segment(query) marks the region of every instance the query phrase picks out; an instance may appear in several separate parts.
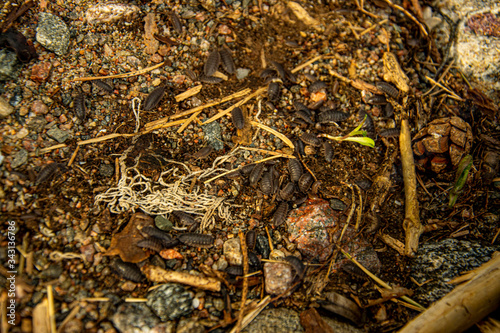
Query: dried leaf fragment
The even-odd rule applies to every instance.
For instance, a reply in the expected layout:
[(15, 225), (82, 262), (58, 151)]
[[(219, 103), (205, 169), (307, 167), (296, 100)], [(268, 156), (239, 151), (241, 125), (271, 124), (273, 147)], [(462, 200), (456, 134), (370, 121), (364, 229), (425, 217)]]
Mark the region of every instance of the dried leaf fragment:
[(299, 4), (295, 2), (290, 1), (289, 3), (288, 1), (288, 6), (299, 20), (303, 22), (303, 23), (316, 29), (317, 30), (321, 30), (320, 26), (320, 22), (315, 19)]
[(390, 52), (385, 52), (383, 56), (383, 60), (384, 80), (394, 83), (402, 92), (408, 93), (409, 89), (408, 82), (409, 84), (409, 79), (406, 75), (402, 70), (395, 55)]

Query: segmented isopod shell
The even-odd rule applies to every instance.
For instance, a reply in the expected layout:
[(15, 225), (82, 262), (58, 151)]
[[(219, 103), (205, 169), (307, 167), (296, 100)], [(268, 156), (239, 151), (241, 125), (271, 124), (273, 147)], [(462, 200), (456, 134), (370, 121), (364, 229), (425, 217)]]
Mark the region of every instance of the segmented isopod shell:
[(306, 113), (311, 117), (312, 115), (311, 111), (303, 104), (300, 102), (295, 101), (294, 103), (293, 101), (293, 105), (296, 111), (302, 111)]
[(286, 77), (287, 80), (292, 83), (297, 83), (298, 81), (296, 76), (290, 71), (285, 69)]
[(249, 176), (249, 179), (250, 185), (255, 187), (255, 186), (261, 178), (264, 171), (264, 165), (263, 163), (259, 163), (255, 165), (255, 166), (252, 170)]
[(318, 147), (321, 145), (321, 141), (315, 134), (309, 133), (303, 133), (300, 138), (304, 143), (313, 146)]
[(316, 148), (314, 146), (306, 145), (304, 149), (304, 152), (306, 156), (315, 155), (316, 153)]
[(250, 251), (248, 251), (248, 261), (249, 265), (254, 267), (258, 269), (256, 270), (260, 270), (262, 268), (260, 259), (258, 257), (256, 254)]
[(366, 114), (366, 119), (362, 127), (362, 128), (366, 130), (369, 137), (373, 137), (375, 132), (375, 126), (372, 118), (370, 114), (366, 113), (364, 110), (360, 110), (359, 114), (359, 118), (362, 122)]
[(389, 103), (385, 105), (384, 112), (384, 116), (388, 118), (392, 117), (394, 114), (394, 106), (393, 108), (392, 104)]
[(317, 194), (322, 184), (322, 182), (318, 180), (316, 181), (315, 181), (311, 187), (311, 193), (316, 194)]
[(387, 94), (389, 96), (395, 99), (397, 98), (399, 94), (399, 90), (397, 88), (390, 84), (386, 82), (376, 82), (376, 87), (380, 90)]
[(158, 106), (164, 95), (166, 88), (165, 84), (154, 89), (146, 98), (144, 104), (144, 111), (149, 111)]
[(143, 281), (144, 277), (142, 273), (139, 268), (135, 264), (126, 262), (124, 262), (120, 259), (116, 259), (113, 263), (112, 266), (116, 273), (120, 276), (128, 280), (139, 283)]
[(48, 180), (57, 172), (60, 167), (64, 167), (64, 164), (60, 163), (50, 163), (43, 167), (40, 171), (36, 179), (34, 185), (38, 185)]
[(288, 212), (289, 207), (288, 206), (288, 202), (284, 201), (278, 205), (278, 206), (276, 210), (273, 215), (272, 220), (273, 224), (277, 227), (281, 225), (286, 219)]
[(182, 224), (187, 225), (191, 225), (195, 223), (196, 223), (194, 218), (190, 215), (184, 212), (176, 210), (175, 209), (172, 213)]
[(400, 129), (398, 128), (389, 128), (391, 129), (386, 129), (379, 132), (379, 135), (382, 137), (399, 137), (400, 133)]
[(322, 152), (324, 157), (327, 162), (331, 162), (333, 159), (333, 157), (334, 153), (333, 148), (329, 141), (324, 141), (322, 145)]
[(286, 261), (292, 266), (300, 280), (303, 279), (303, 278), (305, 274), (306, 268), (302, 261), (298, 258), (294, 256), (288, 256), (283, 259)]
[(231, 179), (236, 179), (242, 176), (241, 172), (238, 170), (234, 170), (236, 171), (233, 171), (225, 175), (226, 178)]
[(274, 82), (270, 82), (268, 86), (268, 96), (270, 101), (276, 101), (279, 99), (280, 93), (280, 88), (279, 83), (272, 81)]
[(255, 163), (251, 163), (253, 164), (248, 164), (242, 167), (240, 170), (241, 173), (246, 176), (250, 174), (256, 165)]
[(244, 128), (245, 124), (245, 120), (241, 108), (237, 107), (236, 107), (231, 111), (232, 121), (233, 123), (236, 128), (241, 130), (242, 129)]
[(235, 276), (242, 276), (243, 274), (243, 267), (241, 266), (228, 266), (225, 271), (227, 274)]
[(295, 192), (295, 184), (292, 182), (288, 182), (286, 185), (286, 186), (281, 189), (279, 194), (281, 199), (286, 201), (290, 200)]
[(381, 95), (373, 95), (367, 99), (367, 103), (374, 105), (384, 105), (388, 103), (385, 96)]
[(274, 69), (270, 68), (265, 68), (264, 71), (263, 69), (259, 75), (260, 77), (261, 78), (267, 81), (270, 78), (275, 78), (277, 73), (276, 72)]
[(288, 162), (288, 168), (290, 176), (291, 181), (296, 182), (299, 180), (303, 172), (303, 169), (300, 161), (296, 159), (289, 159)]
[(200, 82), (211, 84), (215, 84), (219, 83), (223, 81), (223, 79), (219, 77), (211, 76), (202, 75), (198, 78)]
[(198, 76), (190, 69), (185, 69), (185, 71), (184, 71), (187, 76), (193, 81), (197, 81), (198, 80)]
[(254, 230), (249, 230), (246, 234), (246, 243), (247, 247), (249, 250), (253, 250), (255, 246), (256, 242), (256, 236), (257, 238), (256, 231)]
[(212, 247), (214, 242), (214, 237), (210, 235), (195, 233), (183, 233), (185, 234), (181, 234), (178, 238), (181, 242), (189, 246), (195, 247), (208, 248)]
[(220, 51), (220, 56), (222, 65), (224, 69), (227, 73), (232, 74), (235, 72), (235, 66), (231, 53), (227, 48), (223, 47)]
[(347, 113), (333, 109), (329, 110), (327, 110), (322, 112), (318, 114), (317, 118), (317, 122), (321, 124), (325, 124), (341, 122), (349, 118), (349, 116)]
[(171, 12), (170, 15), (170, 19), (173, 26), (175, 30), (178, 34), (181, 34), (182, 32), (182, 25), (181, 21), (179, 17), (175, 12)]
[(86, 118), (87, 112), (87, 111), (85, 103), (85, 96), (84, 94), (81, 90), (74, 99), (74, 104), (73, 111), (80, 121), (84, 122)]
[(294, 143), (294, 147), (297, 152), (300, 156), (304, 156), (305, 154), (304, 150), (305, 146), (305, 144), (300, 140), (296, 140)]
[(95, 80), (91, 82), (93, 83), (93, 84), (102, 90), (107, 92), (109, 93), (113, 93), (113, 87), (112, 87), (108, 84), (100, 80)]
[(149, 249), (154, 251), (159, 252), (164, 249), (163, 243), (161, 239), (154, 237), (147, 237), (136, 243), (136, 246), (143, 248)]
[(321, 90), (322, 89), (326, 89), (327, 87), (326, 83), (322, 81), (319, 80), (314, 82), (308, 87), (308, 91), (311, 93), (315, 93)]
[(211, 52), (210, 53), (204, 66), (204, 72), (207, 77), (209, 77), (213, 75), (217, 70), (220, 64), (221, 57), (219, 51), (215, 50)]
[(192, 155), (193, 158), (198, 159), (203, 159), (207, 157), (213, 152), (213, 147), (209, 145), (202, 148), (193, 154)]
[(274, 182), (273, 171), (271, 167), (267, 172), (264, 173), (261, 180), (260, 181), (260, 188), (263, 193), (267, 195), (271, 194), (274, 186), (273, 185)]
[(354, 183), (362, 189), (366, 191), (367, 190), (372, 186), (372, 181), (368, 179), (363, 178), (363, 179), (356, 180)]
[(172, 236), (168, 233), (162, 230), (156, 228), (152, 226), (146, 226), (142, 228), (141, 231), (147, 235), (153, 237), (166, 241), (168, 241), (172, 240)]
[(271, 65), (275, 68), (278, 74), (283, 81), (286, 80), (286, 72), (283, 65), (275, 61), (271, 61)]
[(303, 120), (308, 124), (313, 125), (314, 123), (309, 114), (302, 110), (300, 110), (295, 113), (297, 117)]
[(299, 189), (304, 193), (306, 193), (307, 192), (314, 181), (314, 179), (310, 173), (309, 172), (305, 172), (300, 178), (298, 182)]

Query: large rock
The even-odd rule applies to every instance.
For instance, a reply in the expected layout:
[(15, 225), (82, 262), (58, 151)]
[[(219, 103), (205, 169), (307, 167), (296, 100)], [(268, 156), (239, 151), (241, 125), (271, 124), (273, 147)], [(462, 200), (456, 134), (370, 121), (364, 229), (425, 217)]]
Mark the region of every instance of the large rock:
[(39, 20), (37, 29), (36, 40), (42, 45), (49, 50), (53, 51), (58, 55), (64, 55), (68, 50), (69, 43), (70, 39), (70, 33), (68, 28), (64, 21), (59, 17), (49, 13), (43, 12), (39, 14)]

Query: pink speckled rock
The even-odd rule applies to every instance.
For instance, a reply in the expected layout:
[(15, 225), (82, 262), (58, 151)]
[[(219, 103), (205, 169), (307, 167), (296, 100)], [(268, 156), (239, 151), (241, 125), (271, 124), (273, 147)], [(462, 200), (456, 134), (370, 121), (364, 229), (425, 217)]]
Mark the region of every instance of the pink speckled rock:
[(264, 269), (265, 287), (266, 293), (273, 295), (278, 295), (283, 293), (289, 289), (292, 285), (293, 280), (292, 269), (290, 265), (283, 263), (268, 262), (264, 264)]
[[(301, 253), (305, 261), (319, 260), (321, 262), (327, 260), (332, 253), (335, 246), (335, 242), (339, 239), (346, 221), (346, 216), (339, 212), (332, 210), (328, 202), (321, 199), (309, 199), (304, 205), (291, 211), (288, 216), (286, 223), (288, 227), (289, 236), (289, 240), (297, 244), (297, 248)], [(380, 272), (380, 262), (376, 253), (368, 242), (363, 239), (361, 235), (356, 234), (353, 228), (349, 226), (345, 231), (340, 246), (357, 260), (364, 266), (374, 273)], [(354, 273), (358, 272), (347, 259), (340, 255), (334, 267), (336, 270), (342, 268)]]

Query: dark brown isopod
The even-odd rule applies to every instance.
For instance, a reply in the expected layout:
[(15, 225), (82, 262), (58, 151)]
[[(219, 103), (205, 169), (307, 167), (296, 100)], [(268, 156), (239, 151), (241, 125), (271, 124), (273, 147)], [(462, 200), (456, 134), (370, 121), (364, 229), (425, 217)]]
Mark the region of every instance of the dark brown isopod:
[(308, 87), (308, 91), (311, 93), (315, 93), (323, 89), (326, 89), (327, 87), (326, 83), (322, 81), (319, 80), (314, 82)]
[(285, 187), (281, 189), (279, 194), (281, 199), (286, 201), (290, 200), (295, 192), (295, 184), (292, 182), (288, 182), (286, 186)]
[(147, 237), (136, 243), (137, 246), (143, 248), (149, 249), (154, 251), (159, 252), (164, 249), (163, 243), (161, 239), (154, 237)]
[(322, 112), (318, 114), (317, 118), (317, 122), (321, 124), (329, 124), (334, 123), (341, 122), (349, 118), (349, 116), (347, 113), (333, 109), (329, 110), (327, 110)]
[(314, 179), (310, 173), (308, 172), (304, 173), (304, 175), (303, 173), (298, 182), (299, 189), (304, 193), (306, 193), (307, 192), (314, 181)]
[(241, 130), (242, 129), (244, 128), (245, 124), (245, 120), (241, 108), (237, 107), (236, 107), (231, 111), (232, 121), (233, 123), (236, 128)]
[(387, 129), (380, 131), (379, 135), (382, 137), (399, 137), (400, 133), (400, 129), (398, 128), (389, 128), (391, 129)]
[(321, 145), (321, 141), (315, 134), (309, 133), (303, 133), (300, 138), (304, 143), (313, 146), (318, 147)]
[(209, 77), (213, 75), (217, 70), (220, 64), (221, 57), (219, 51), (215, 50), (211, 52), (210, 53), (204, 66), (204, 72), (207, 77)]
[(179, 43), (173, 40), (166, 36), (160, 35), (156, 33), (154, 33), (153, 36), (155, 39), (162, 43), (173, 46), (178, 45)]
[(265, 68), (264, 71), (263, 69), (259, 75), (260, 77), (261, 78), (267, 81), (270, 78), (276, 78), (276, 72), (274, 69), (270, 68)]
[(43, 167), (40, 171), (36, 179), (34, 185), (38, 185), (48, 180), (57, 172), (59, 168), (63, 168), (65, 164), (59, 163), (50, 163)]
[(190, 69), (187, 69), (184, 71), (187, 76), (193, 81), (197, 81), (198, 79), (198, 77), (195, 72)]
[(225, 271), (227, 274), (235, 276), (242, 276), (243, 274), (243, 267), (241, 266), (228, 266)]
[(231, 53), (227, 48), (223, 47), (220, 51), (220, 56), (222, 65), (224, 69), (227, 73), (232, 74), (235, 72), (235, 66)]
[(193, 154), (191, 156), (195, 159), (203, 159), (209, 156), (213, 151), (213, 147), (209, 145), (202, 148)]
[(181, 21), (179, 17), (175, 12), (171, 12), (170, 17), (171, 22), (175, 30), (178, 34), (181, 34), (182, 32), (182, 25)]
[(248, 164), (244, 166), (240, 169), (240, 172), (245, 176), (249, 175), (252, 171), (256, 165), (255, 163), (251, 163), (253, 164)]
[(225, 177), (226, 177), (230, 179), (236, 179), (242, 176), (241, 175), (241, 174), (239, 170), (235, 170), (225, 175)]
[(311, 193), (316, 194), (317, 194), (322, 184), (322, 182), (318, 180), (316, 181), (315, 181), (311, 187)]
[(195, 247), (208, 248), (212, 247), (214, 242), (214, 237), (210, 235), (195, 233), (183, 233), (185, 234), (181, 234), (178, 238), (181, 242), (189, 246)]
[(116, 259), (113, 263), (112, 266), (118, 275), (128, 280), (139, 283), (143, 281), (144, 277), (140, 269), (136, 265), (132, 263), (124, 262), (120, 259)]
[(101, 89), (101, 90), (105, 91), (109, 93), (113, 93), (113, 87), (112, 87), (108, 84), (100, 80), (96, 80), (92, 81), (94, 85)]
[(373, 95), (367, 99), (367, 103), (374, 105), (385, 105), (388, 103), (385, 96), (381, 95)]
[(246, 243), (247, 247), (249, 250), (253, 250), (255, 246), (256, 242), (256, 239), (257, 235), (255, 230), (249, 230), (246, 234)]
[(167, 86), (163, 85), (154, 89), (146, 98), (144, 104), (144, 111), (149, 111), (156, 107), (159, 104), (163, 97)]
[(354, 183), (361, 188), (361, 189), (366, 191), (367, 190), (372, 186), (372, 181), (368, 179), (364, 178), (362, 179), (356, 180)]
[(285, 70), (286, 75), (286, 79), (290, 82), (295, 84), (296, 83), (298, 82), (297, 78), (295, 74), (288, 70)]
[(287, 217), (289, 207), (288, 206), (288, 202), (284, 201), (283, 200), (278, 206), (276, 210), (273, 215), (272, 219), (273, 225), (277, 227), (284, 223)]
[(264, 165), (263, 163), (259, 163), (255, 165), (255, 166), (252, 170), (249, 176), (249, 179), (250, 185), (255, 187), (261, 178), (264, 171)]
[(85, 97), (84, 93), (80, 90), (80, 91), (77, 95), (74, 100), (74, 104), (73, 111), (80, 121), (84, 122), (86, 118), (87, 112), (86, 106), (85, 103)]
[(392, 104), (389, 103), (385, 105), (384, 112), (384, 116), (388, 118), (392, 117), (394, 114), (394, 106), (393, 108)]
[(184, 225), (191, 225), (195, 223), (196, 223), (194, 218), (191, 215), (181, 211), (175, 210), (171, 213)]
[(305, 146), (305, 144), (300, 140), (296, 140), (294, 143), (294, 147), (297, 152), (300, 156), (305, 156), (305, 150), (304, 152)]
[(296, 182), (299, 180), (303, 172), (303, 169), (300, 161), (296, 159), (289, 159), (288, 162), (288, 168), (290, 176), (291, 181)]
[(146, 226), (142, 228), (141, 231), (147, 235), (153, 237), (166, 241), (170, 241), (172, 238), (172, 236), (168, 233), (162, 230), (156, 228), (152, 226)]
[(260, 259), (258, 257), (256, 254), (250, 251), (248, 251), (248, 261), (249, 265), (254, 267), (259, 270), (262, 268)]
[(297, 276), (301, 279), (303, 278), (305, 274), (306, 268), (302, 261), (298, 258), (294, 256), (288, 256), (283, 259), (286, 261), (292, 266), (295, 271)]
[(365, 120), (363, 125), (362, 128), (366, 130), (369, 137), (373, 137), (375, 133), (375, 126), (372, 118), (370, 114), (366, 113), (364, 110), (360, 110), (359, 115), (359, 119), (362, 121), (364, 119), (366, 114), (366, 120)]
[(296, 101), (292, 103), (296, 111), (302, 111), (306, 113), (311, 117), (312, 115), (311, 111), (302, 103)]
[(376, 87), (380, 90), (387, 94), (389, 96), (395, 99), (397, 98), (399, 94), (399, 90), (397, 88), (390, 84), (386, 82), (376, 82)]
[(267, 195), (271, 194), (274, 186), (273, 185), (274, 178), (273, 174), (273, 170), (271, 167), (266, 173), (265, 171), (259, 183), (260, 185), (261, 192)]
[(223, 81), (223, 79), (219, 77), (211, 76), (202, 75), (198, 78), (200, 82), (211, 84), (217, 84)]
[(334, 153), (333, 148), (329, 141), (324, 141), (322, 145), (322, 152), (324, 157), (327, 162), (331, 162), (333, 159), (333, 157)]
[(295, 113), (297, 117), (305, 121), (307, 124), (312, 125), (314, 124), (313, 120), (311, 119), (310, 114), (309, 114), (302, 110), (300, 110)]
[(278, 100), (280, 95), (280, 87), (278, 82), (273, 82), (270, 82), (268, 86), (268, 96), (270, 101), (274, 101), (273, 102)]
[(282, 64), (279, 63), (274, 61), (271, 61), (271, 64), (276, 70), (281, 79), (284, 81), (286, 80), (286, 72)]

